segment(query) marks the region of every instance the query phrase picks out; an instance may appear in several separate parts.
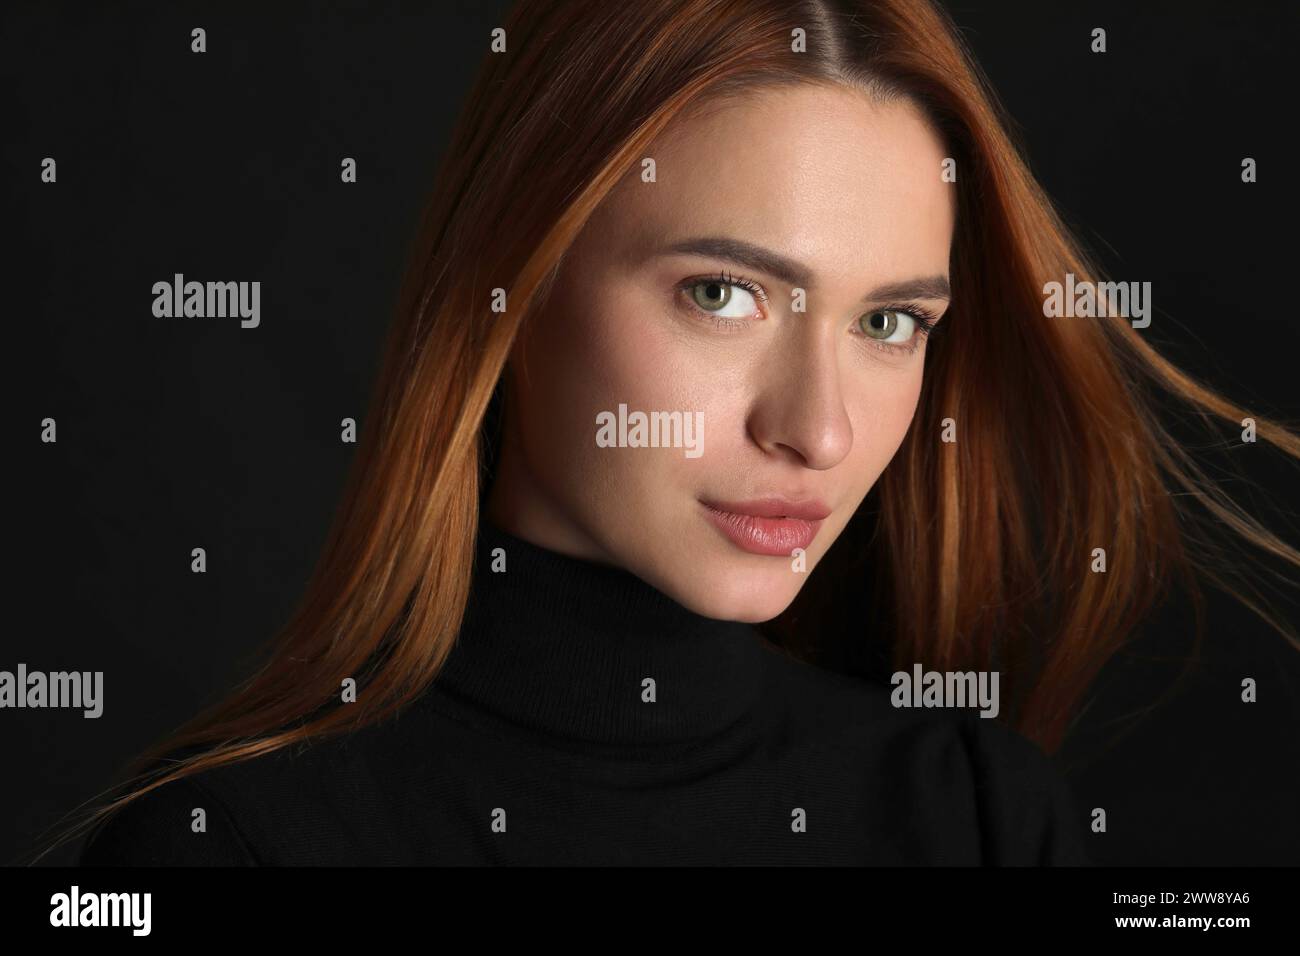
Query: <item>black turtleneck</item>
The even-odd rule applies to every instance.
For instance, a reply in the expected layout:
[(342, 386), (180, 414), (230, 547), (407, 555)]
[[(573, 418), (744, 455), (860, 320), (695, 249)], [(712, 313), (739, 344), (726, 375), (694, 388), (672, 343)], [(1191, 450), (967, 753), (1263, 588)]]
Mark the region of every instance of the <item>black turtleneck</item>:
[[(765, 641), (753, 626), (699, 617), (625, 570), (562, 556), (482, 522), (470, 600), (461, 633), (439, 677), (414, 703), (380, 724), (202, 773), (158, 788), (111, 818), (82, 851), (82, 865), (373, 865), (1084, 864), (1087, 824), (1053, 765), (1035, 746), (993, 720), (950, 710), (894, 708), (889, 687), (829, 672), (792, 659)], [(195, 807), (206, 809), (206, 832), (191, 831)]]

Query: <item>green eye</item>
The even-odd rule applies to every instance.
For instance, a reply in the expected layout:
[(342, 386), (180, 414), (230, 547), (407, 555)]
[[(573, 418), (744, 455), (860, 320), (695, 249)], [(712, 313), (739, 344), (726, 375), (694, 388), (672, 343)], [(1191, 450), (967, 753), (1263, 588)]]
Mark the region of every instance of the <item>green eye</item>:
[(714, 311), (722, 308), (731, 300), (732, 288), (731, 284), (711, 280), (696, 283), (692, 287), (692, 298), (702, 308), (708, 311)]
[(714, 319), (733, 319), (742, 320), (756, 318), (761, 311), (758, 301), (766, 299), (766, 295), (758, 284), (742, 277), (733, 277), (724, 272), (720, 275), (699, 277), (680, 283), (679, 288), (686, 292), (693, 306)]
[(913, 322), (912, 317), (905, 312), (891, 310), (877, 310), (863, 315), (858, 321), (859, 328), (867, 336), (874, 339), (887, 339), (894, 335), (903, 319), (909, 322)]

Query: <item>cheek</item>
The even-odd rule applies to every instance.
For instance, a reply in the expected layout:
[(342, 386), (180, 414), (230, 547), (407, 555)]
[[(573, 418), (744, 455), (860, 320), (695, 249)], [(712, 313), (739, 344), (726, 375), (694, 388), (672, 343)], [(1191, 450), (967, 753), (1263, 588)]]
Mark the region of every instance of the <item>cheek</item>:
[(580, 319), (580, 328), (575, 333), (583, 343), (574, 360), (590, 383), (590, 391), (603, 401), (602, 409), (616, 412), (618, 404), (627, 404), (629, 411), (679, 411), (702, 410), (701, 402), (711, 393), (707, 386), (708, 356), (702, 355), (676, 327), (667, 303), (638, 290), (611, 294), (589, 304)]
[(871, 376), (845, 400), (853, 429), (852, 471), (865, 483), (864, 495), (896, 454), (912, 422), (919, 397), (922, 382), (921, 365), (918, 360), (915, 370), (910, 370), (904, 375)]
[(620, 403), (632, 411), (668, 411), (689, 408), (694, 374), (681, 350), (681, 343), (666, 331), (664, 317), (638, 298), (613, 294), (577, 299), (567, 294), (554, 296), (531, 329), (515, 373), (519, 391), (523, 440), (535, 469), (546, 474), (550, 483), (582, 484), (593, 490), (615, 481), (622, 488), (661, 467), (663, 455), (652, 449), (601, 448), (596, 445), (597, 417), (602, 411), (617, 414)]

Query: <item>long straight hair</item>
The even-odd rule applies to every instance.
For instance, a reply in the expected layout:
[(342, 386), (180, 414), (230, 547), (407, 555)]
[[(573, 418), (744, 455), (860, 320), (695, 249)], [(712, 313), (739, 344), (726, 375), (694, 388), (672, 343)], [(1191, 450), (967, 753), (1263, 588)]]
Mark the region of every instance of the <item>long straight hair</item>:
[[(1003, 112), (946, 13), (926, 0), (524, 0), (506, 19), (504, 52), (489, 52), (460, 117), (422, 218), (361, 438), (327, 542), (300, 603), (253, 677), (136, 759), (126, 793), (91, 814), (84, 828), (168, 781), (379, 721), (414, 699), (434, 680), (458, 634), (469, 591), (481, 493), (489, 480), (490, 406), (522, 322), (538, 313), (565, 252), (608, 191), (638, 164), (670, 121), (703, 104), (786, 83), (838, 84), (918, 104), (956, 162), (957, 217), (951, 263), (953, 298), (941, 337), (928, 349), (922, 394), (907, 437), (860, 510), (787, 613), (762, 627), (776, 642), (812, 657), (808, 635), (835, 632), (886, 639), (896, 663), (948, 670), (1000, 670), (1017, 704), (1006, 720), (1050, 754), (1058, 747), (1090, 682), (1179, 574), (1195, 592), (1192, 505), (1249, 543), (1295, 567), (1300, 556), (1217, 488), (1157, 420), (1153, 395), (1167, 396), (1205, 422), (1255, 420), (1258, 437), (1300, 459), (1297, 434), (1220, 396), (1160, 357), (1124, 317), (1056, 320), (1044, 317), (1042, 287), (1051, 280), (1097, 281), (1099, 274), (1054, 211), (1013, 144)], [(845, 594), (869, 590), (860, 576), (869, 557), (872, 567), (906, 572), (871, 575), (880, 597), (871, 623), (853, 614)], [(1300, 642), (1255, 599), (1225, 585), (1295, 644)], [(339, 704), (340, 689), (349, 677), (359, 686), (355, 703)], [(1094, 548), (1105, 549), (1106, 573), (1093, 573)], [(507, 290), (506, 312), (491, 310), (497, 288)], [(1219, 555), (1198, 567), (1218, 582)], [(938, 440), (944, 427), (956, 428), (956, 442)]]

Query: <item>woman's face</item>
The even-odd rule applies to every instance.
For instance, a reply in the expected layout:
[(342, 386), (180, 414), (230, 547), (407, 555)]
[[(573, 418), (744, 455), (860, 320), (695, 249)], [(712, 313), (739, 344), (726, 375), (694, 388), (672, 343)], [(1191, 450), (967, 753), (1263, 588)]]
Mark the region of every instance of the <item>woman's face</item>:
[(954, 214), (953, 185), (942, 180), (943, 146), (911, 104), (882, 104), (842, 87), (768, 89), (676, 121), (651, 150), (653, 181), (638, 165), (608, 196), (565, 259), (545, 309), (531, 318), (510, 360), (502, 454), (486, 510), (507, 531), (561, 553), (624, 567), (695, 613), (714, 618), (759, 623), (786, 609), (897, 450), (913, 416), (922, 380), (925, 345), (918, 310), (940, 317), (949, 304), (946, 290)]

